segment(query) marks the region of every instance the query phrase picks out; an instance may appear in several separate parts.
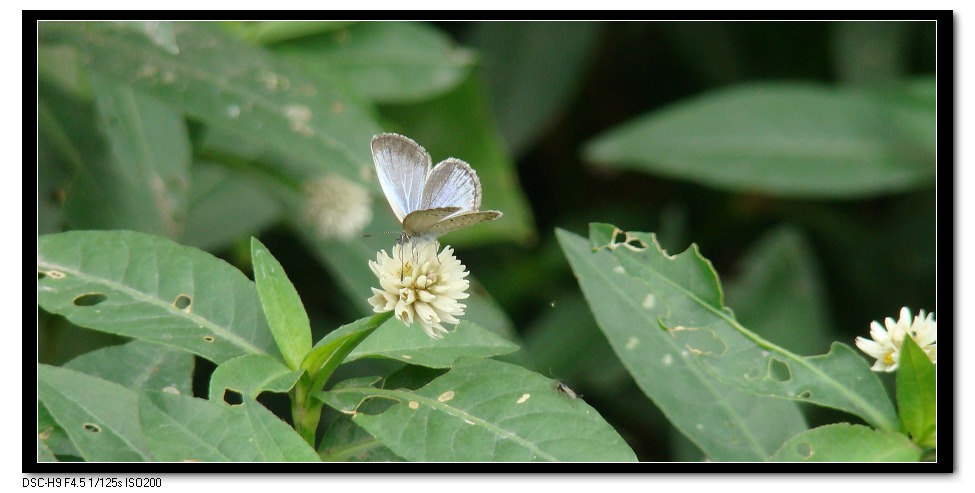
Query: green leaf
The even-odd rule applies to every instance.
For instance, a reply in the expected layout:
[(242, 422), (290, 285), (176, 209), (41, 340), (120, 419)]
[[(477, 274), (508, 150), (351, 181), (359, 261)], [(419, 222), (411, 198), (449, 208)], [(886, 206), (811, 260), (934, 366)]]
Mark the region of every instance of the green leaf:
[(603, 242), (627, 274), (636, 278), (644, 284), (648, 299), (656, 299), (669, 310), (658, 317), (659, 327), (687, 353), (692, 354), (717, 378), (726, 383), (757, 394), (807, 402), (843, 410), (858, 415), (877, 428), (894, 429), (896, 417), (890, 398), (874, 372), (870, 371), (863, 359), (847, 345), (834, 342), (828, 354), (814, 357), (801, 357), (762, 339), (741, 325), (724, 304), (719, 280), (709, 261), (703, 258), (695, 245), (680, 255), (672, 256), (663, 251), (653, 234), (632, 232), (626, 233), (627, 247), (616, 246), (616, 234), (609, 237), (594, 233), (593, 242)]
[(80, 454), (71, 442), (65, 431), (57, 422), (47, 409), (42, 400), (38, 399), (37, 404), (37, 429), (39, 442), (43, 443), (44, 449), (39, 448), (39, 454), (46, 454), (48, 451), (55, 455), (65, 455), (80, 456)]
[[(635, 461), (635, 455), (613, 428), (600, 417), (598, 413), (581, 399), (573, 399), (557, 390), (555, 382), (518, 366), (488, 359), (467, 359), (458, 361), (451, 370), (417, 391), (405, 389), (380, 389), (363, 384), (335, 386), (331, 391), (317, 394), (328, 404), (344, 413), (353, 415), (352, 421), (365, 429), (398, 455), (410, 461)], [(380, 414), (372, 415), (356, 411), (356, 404), (367, 398), (391, 399), (399, 402)]]
[(921, 108), (867, 92), (802, 84), (751, 84), (712, 92), (651, 113), (611, 130), (586, 144), (585, 159), (595, 163), (634, 169), (691, 181), (726, 190), (755, 192), (787, 197), (843, 198), (878, 195), (933, 186), (935, 174), (933, 140), (917, 132), (926, 130), (929, 135), (934, 127), (934, 108)]
[(242, 139), (254, 140), (293, 158), (299, 169), (292, 169), (293, 173), (316, 173), (330, 171), (360, 182), (360, 169), (372, 167), (368, 154), (369, 139), (380, 130), (363, 109), (338, 89), (275, 57), (267, 51), (235, 38), (207, 23), (175, 23), (172, 30), (180, 53), (175, 55), (129, 28), (110, 23), (77, 23), (41, 22), (39, 36), (43, 44), (67, 43), (78, 48), (87, 59), (89, 68), (166, 103), (207, 124), (240, 133)]
[(933, 438), (936, 447), (937, 417), (937, 386), (935, 365), (911, 337), (905, 337), (901, 348), (898, 367), (896, 371), (896, 393), (901, 422), (916, 444), (927, 445)]
[(402, 458), (397, 455), (362, 428), (353, 423), (349, 415), (340, 414), (335, 421), (329, 424), (326, 428), (319, 446), (319, 454), (323, 461), (330, 462), (403, 462)]
[(222, 26), (228, 30), (236, 33), (243, 38), (261, 44), (270, 44), (320, 33), (333, 31), (355, 23), (348, 21), (250, 21), (245, 22), (237, 21), (222, 22)]
[(37, 462), (58, 462), (56, 457), (44, 441), (38, 435), (37, 442)]
[(475, 59), (470, 51), (457, 46), (449, 37), (427, 24), (415, 22), (362, 22), (318, 36), (305, 38), (274, 46), (273, 51), (283, 58), (325, 79), (342, 78), (358, 93), (377, 102), (405, 102), (421, 100), (449, 90), (461, 81), (468, 73)]
[(725, 282), (726, 304), (734, 309), (736, 320), (764, 338), (792, 352), (818, 353), (828, 350), (831, 341), (837, 338), (830, 332), (825, 287), (812, 249), (802, 232), (792, 226), (781, 226), (764, 235), (743, 256), (737, 269), (742, 273), (730, 282)]
[(866, 426), (840, 423), (820, 427), (798, 434), (783, 445), (781, 449), (772, 456), (770, 460), (780, 462), (915, 462), (920, 459), (921, 451), (902, 434), (886, 431), (874, 430)]
[(165, 239), (128, 231), (80, 231), (38, 237), (38, 304), (47, 311), (62, 315), (79, 326), (167, 345), (197, 354), (219, 364), (242, 354), (276, 352), (267, 326), (259, 311), (259, 301), (253, 284), (242, 273), (225, 262), (196, 249), (179, 245)]
[(520, 22), (479, 22), (472, 26), (467, 42), (481, 54), (482, 68), (479, 73), (485, 82), (500, 130), (513, 154), (519, 155), (545, 130), (568, 104), (580, 87), (592, 53), (599, 39), (600, 24), (595, 22)]
[[(672, 424), (697, 445), (710, 459), (718, 461), (763, 461), (786, 440), (806, 428), (802, 415), (795, 404), (767, 397), (757, 396), (740, 391), (716, 378), (694, 358), (683, 343), (661, 328), (660, 320), (669, 314), (685, 313), (690, 316), (704, 316), (703, 310), (694, 306), (679, 306), (667, 296), (679, 292), (677, 286), (650, 287), (644, 278), (627, 273), (616, 257), (604, 247), (595, 251), (585, 239), (558, 229), (557, 237), (598, 323), (616, 354), (641, 389), (660, 409)], [(713, 271), (705, 261), (680, 268), (681, 285), (705, 283), (716, 289)], [(613, 226), (592, 224), (591, 240), (604, 244), (602, 238), (613, 231)], [(629, 249), (620, 246), (615, 252)]]
[(397, 319), (390, 319), (380, 327), (353, 350), (348, 356), (349, 360), (371, 357), (382, 357), (395, 359), (411, 364), (434, 368), (449, 368), (458, 357), (469, 357), (486, 358), (510, 353), (519, 350), (518, 346), (469, 321), (463, 321), (440, 340), (433, 339), (425, 334), (418, 326), (408, 327)]
[(280, 264), (260, 241), (252, 237), (251, 242), (251, 257), (253, 264), (255, 282), (262, 306), (272, 334), (286, 362), (291, 369), (299, 368), (302, 360), (312, 347), (311, 330), (309, 319), (299, 296)]
[(280, 204), (260, 185), (242, 174), (229, 172), (222, 167), (206, 162), (195, 162), (190, 171), (192, 185), (189, 192), (189, 202), (186, 226), (179, 241), (184, 244), (206, 250), (213, 250), (225, 247), (241, 237), (252, 236), (276, 222), (282, 213)]
[(38, 368), (38, 396), (59, 426), (65, 431), (85, 461), (99, 461), (120, 462), (153, 460), (139, 424), (138, 396), (135, 392), (115, 383), (72, 370), (40, 364)]
[(142, 396), (140, 411), (141, 423), (156, 459), (162, 461), (250, 462), (267, 461), (283, 462), (288, 461), (319, 461), (318, 456), (291, 427), (255, 401), (245, 398), (243, 405), (229, 406), (187, 396), (158, 393), (147, 393)]
[(171, 347), (139, 340), (135, 340), (122, 345), (102, 348), (79, 356), (66, 363), (64, 367), (122, 385), (133, 390), (153, 390), (192, 395), (192, 380), (194, 363), (192, 354)]
[(307, 371), (314, 380), (309, 388), (316, 390), (320, 389), (338, 366), (345, 360), (349, 353), (393, 315), (389, 312), (364, 318), (338, 328), (321, 339), (307, 355), (300, 366)]
[(258, 354), (250, 354), (240, 356), (223, 363), (216, 368), (211, 376), (208, 395), (211, 401), (224, 401), (224, 391), (228, 389), (238, 392), (248, 398), (255, 399), (264, 391), (283, 393), (288, 392), (295, 384), (302, 375), (303, 370), (291, 370), (277, 359), (266, 355)]
[[(481, 83), (475, 77), (471, 77), (450, 92), (438, 98), (424, 103), (383, 108), (383, 114), (400, 126), (394, 130), (415, 140), (430, 153), (435, 163), (452, 156), (469, 163), (476, 172), (482, 185), (483, 196), (481, 210), (500, 210), (505, 215), (497, 220), (479, 224), (444, 236), (444, 244), (459, 245), (506, 241), (529, 243), (536, 235), (528, 201), (519, 187), (513, 161), (500, 134), (493, 124), (492, 114)], [(383, 207), (382, 214), (393, 217), (388, 207)]]

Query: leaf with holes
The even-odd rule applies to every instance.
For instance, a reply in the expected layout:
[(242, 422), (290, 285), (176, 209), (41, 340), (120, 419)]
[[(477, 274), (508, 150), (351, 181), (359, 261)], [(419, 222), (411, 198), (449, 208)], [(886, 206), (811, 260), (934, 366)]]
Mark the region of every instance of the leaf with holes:
[(251, 237), (251, 257), (253, 265), (254, 277), (263, 310), (272, 334), (286, 362), (291, 369), (299, 368), (301, 361), (312, 348), (311, 331), (309, 320), (299, 296), (280, 264), (260, 241)]
[(905, 337), (900, 353), (899, 362), (896, 375), (896, 394), (900, 417), (904, 427), (917, 444), (936, 447), (937, 437), (937, 395), (936, 366), (911, 337)]
[(932, 187), (935, 179), (935, 156), (934, 151), (935, 105), (918, 106), (900, 96), (843, 88), (832, 88), (805, 84), (765, 83), (723, 89), (659, 110), (607, 132), (586, 144), (585, 155), (587, 161), (656, 173), (733, 191), (754, 191), (778, 196), (836, 198), (859, 197)]
[(141, 424), (156, 459), (162, 461), (199, 461), (214, 462), (233, 461), (246, 462), (269, 461), (319, 461), (318, 455), (291, 427), (254, 400), (244, 399), (244, 404), (232, 406), (191, 397), (164, 393), (144, 393), (140, 402), (140, 412)]
[(85, 461), (127, 462), (132, 461), (148, 461), (153, 459), (139, 423), (138, 393), (115, 383), (72, 370), (40, 364), (38, 368), (38, 396), (54, 420), (66, 433)]
[(126, 231), (78, 231), (38, 237), (38, 304), (47, 311), (62, 315), (80, 326), (180, 348), (219, 363), (244, 354), (278, 354), (262, 314), (254, 284), (235, 268), (207, 253), (157, 237)]
[[(554, 381), (518, 366), (488, 359), (460, 359), (450, 371), (417, 390), (376, 388), (361, 380), (340, 383), (329, 391), (316, 394), (328, 405), (353, 416), (352, 421), (365, 429), (396, 454), (410, 461), (635, 461), (635, 455), (615, 430), (591, 407), (581, 399), (573, 399), (558, 391)], [(361, 404), (364, 400), (378, 398), (397, 402), (380, 414), (369, 414)]]
[(291, 370), (277, 359), (266, 355), (250, 354), (237, 357), (219, 365), (214, 371), (210, 379), (208, 396), (211, 401), (224, 401), (224, 392), (229, 389), (240, 393), (244, 396), (254, 399), (264, 391), (283, 393), (290, 391), (301, 376), (303, 370)]
[(362, 95), (377, 102), (400, 103), (424, 99), (450, 89), (467, 76), (476, 59), (472, 52), (456, 45), (448, 36), (431, 26), (414, 22), (363, 22), (315, 36), (307, 36), (271, 47), (274, 53), (304, 68), (310, 73), (318, 73), (323, 79), (340, 78)]
[(379, 127), (362, 107), (329, 82), (317, 79), (259, 47), (238, 39), (209, 23), (175, 23), (171, 24), (172, 46), (178, 46), (177, 54), (129, 26), (105, 22), (42, 22), (39, 26), (39, 40), (44, 45), (66, 44), (76, 47), (85, 59), (87, 68), (155, 98), (209, 125), (235, 131), (244, 138), (262, 143), (294, 159), (294, 173), (334, 172), (360, 182), (360, 168), (372, 168), (368, 151), (370, 137), (379, 132)]
[[(711, 266), (704, 261), (682, 266), (671, 276), (681, 281), (674, 285), (667, 283), (651, 286), (644, 279), (629, 274), (607, 248), (595, 249), (584, 238), (557, 229), (557, 237), (574, 272), (598, 324), (618, 357), (641, 389), (660, 409), (673, 425), (698, 446), (713, 461), (762, 461), (778, 449), (785, 440), (807, 428), (798, 406), (793, 403), (746, 393), (718, 380), (699, 363), (685, 346), (660, 326), (660, 320), (669, 315), (703, 316), (701, 309), (692, 303), (680, 304), (683, 286), (703, 284), (709, 290), (718, 289)], [(613, 226), (594, 224), (590, 226), (593, 238), (604, 244), (603, 235), (613, 233)], [(615, 251), (630, 250), (619, 246)], [(720, 289), (711, 296), (720, 296)]]
[(348, 356), (349, 360), (373, 357), (380, 357), (397, 359), (406, 363), (434, 368), (449, 368), (458, 357), (475, 357), (486, 358), (510, 353), (519, 350), (518, 346), (469, 321), (463, 321), (440, 340), (432, 339), (416, 327), (408, 327), (396, 319), (390, 319), (380, 327), (353, 350)]
[(799, 434), (788, 441), (769, 460), (780, 462), (917, 462), (921, 456), (921, 450), (904, 435), (894, 432), (875, 430), (866, 426), (841, 423), (815, 428)]
[(680, 255), (671, 256), (661, 249), (654, 234), (633, 232), (625, 235), (636, 245), (617, 243), (616, 234), (608, 235), (602, 230), (593, 234), (592, 242), (606, 246), (626, 274), (643, 283), (646, 291), (668, 309), (658, 319), (659, 324), (677, 345), (694, 355), (717, 379), (746, 391), (769, 396), (813, 403), (846, 411), (859, 416), (876, 427), (889, 430), (896, 428), (896, 415), (891, 401), (879, 379), (853, 349), (841, 343), (833, 343), (828, 354), (803, 358), (762, 339), (741, 325), (724, 305), (720, 283), (709, 261), (702, 257), (695, 246)]
[(139, 340), (135, 340), (125, 344), (101, 348), (79, 356), (66, 363), (64, 367), (117, 383), (133, 390), (152, 390), (173, 392), (191, 395), (194, 363), (192, 354), (171, 347)]

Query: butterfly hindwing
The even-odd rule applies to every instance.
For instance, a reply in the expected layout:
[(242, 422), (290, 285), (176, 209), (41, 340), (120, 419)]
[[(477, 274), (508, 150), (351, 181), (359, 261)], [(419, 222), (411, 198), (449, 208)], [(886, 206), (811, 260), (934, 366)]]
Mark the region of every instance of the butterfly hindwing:
[(437, 222), (430, 227), (423, 235), (428, 237), (435, 238), (455, 230), (471, 225), (500, 218), (503, 214), (499, 211), (475, 211), (459, 213), (448, 217)]
[(431, 157), (424, 148), (411, 139), (401, 135), (392, 133), (385, 133), (374, 137), (371, 144), (372, 152), (380, 185), (398, 219), (402, 222), (408, 214), (421, 208), (421, 203), (425, 186), (432, 164)]
[(449, 158), (435, 165), (428, 176), (424, 187), (420, 206), (424, 209), (447, 207), (457, 207), (466, 212), (479, 210), (481, 199), (481, 188), (479, 180), (475, 172), (466, 162), (453, 158)]
[(437, 223), (447, 217), (459, 211), (459, 207), (441, 207), (443, 208), (422, 209), (412, 212), (405, 217), (403, 221), (403, 227), (408, 237), (421, 236)]

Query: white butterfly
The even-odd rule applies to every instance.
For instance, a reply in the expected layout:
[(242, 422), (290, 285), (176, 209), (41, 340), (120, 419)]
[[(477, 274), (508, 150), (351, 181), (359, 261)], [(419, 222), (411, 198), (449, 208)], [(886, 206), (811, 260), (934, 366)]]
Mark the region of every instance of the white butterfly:
[(481, 200), (481, 187), (476, 172), (465, 162), (451, 157), (433, 166), (430, 154), (421, 146), (411, 139), (395, 133), (385, 133), (373, 137), (371, 146), (377, 173), (382, 188), (393, 211), (403, 226), (402, 242), (412, 238), (434, 239), (446, 233), (471, 225), (496, 219), (502, 216), (501, 211), (478, 211)]

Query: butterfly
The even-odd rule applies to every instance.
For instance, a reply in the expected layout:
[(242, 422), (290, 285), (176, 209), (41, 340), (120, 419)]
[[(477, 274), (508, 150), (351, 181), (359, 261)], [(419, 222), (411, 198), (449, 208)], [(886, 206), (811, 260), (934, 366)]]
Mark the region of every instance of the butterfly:
[(449, 158), (433, 166), (430, 154), (421, 146), (411, 139), (395, 133), (383, 133), (372, 138), (371, 148), (379, 182), (394, 213), (403, 226), (401, 243), (413, 238), (434, 239), (449, 232), (471, 225), (500, 218), (503, 214), (499, 211), (479, 211), (482, 196), (479, 179), (469, 164), (456, 158)]

